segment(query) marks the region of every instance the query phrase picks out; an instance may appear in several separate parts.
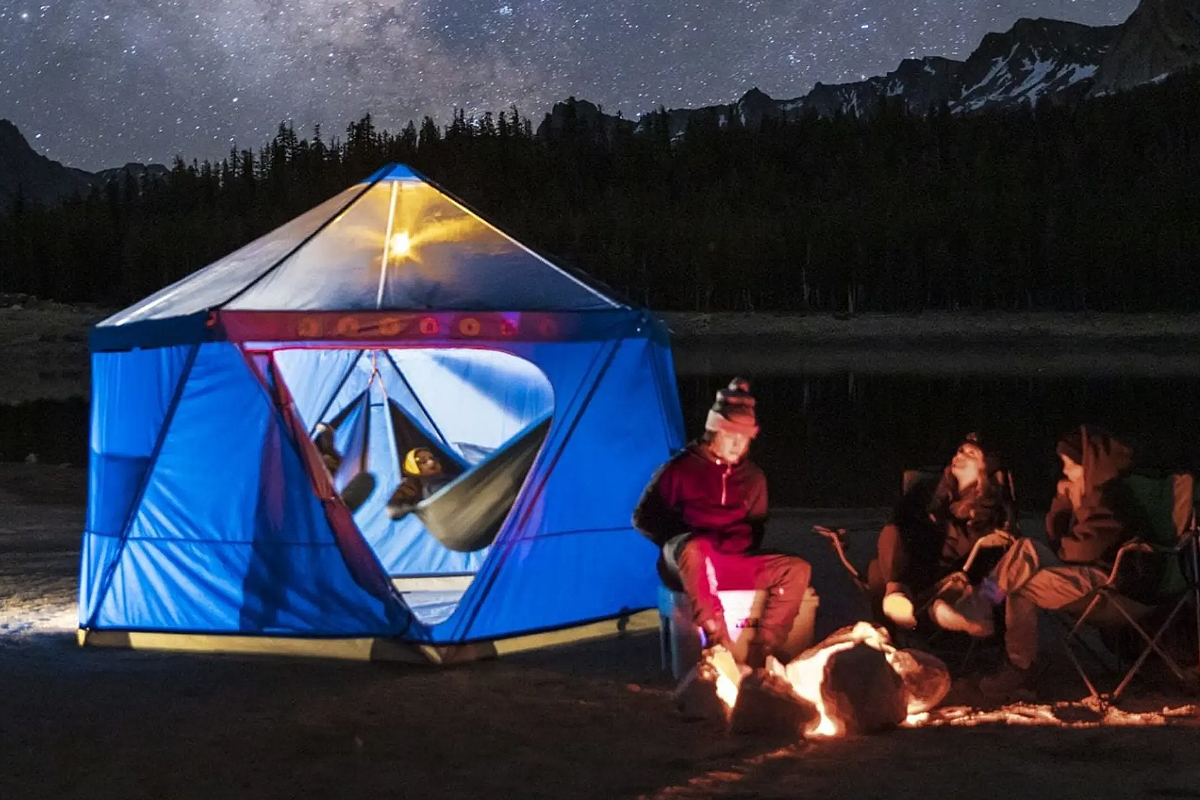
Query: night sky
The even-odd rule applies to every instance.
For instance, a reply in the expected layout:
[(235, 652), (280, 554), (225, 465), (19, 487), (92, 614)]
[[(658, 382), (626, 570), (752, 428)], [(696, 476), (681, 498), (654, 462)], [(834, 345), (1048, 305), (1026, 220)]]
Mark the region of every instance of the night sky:
[(890, 71), (903, 57), (933, 55), (965, 58), (988, 31), (1008, 29), (1018, 17), (1048, 17), (1094, 24), (1119, 24), (1134, 10), (1138, 0), (537, 0), (67, 0), (0, 0), (0, 117), (14, 121), (38, 151), (68, 165), (93, 170), (125, 163), (222, 157), (232, 145), (259, 147), (271, 137), (280, 121), (292, 120), (303, 136), (318, 122), (326, 135), (343, 134), (346, 124), (369, 110), (381, 126), (394, 130), (426, 114), (446, 124), (455, 105), (480, 113), (515, 105), (537, 123), (555, 101), (574, 94), (632, 118), (659, 105), (689, 107), (732, 101), (754, 85), (776, 98), (799, 97), (816, 82), (837, 83)]

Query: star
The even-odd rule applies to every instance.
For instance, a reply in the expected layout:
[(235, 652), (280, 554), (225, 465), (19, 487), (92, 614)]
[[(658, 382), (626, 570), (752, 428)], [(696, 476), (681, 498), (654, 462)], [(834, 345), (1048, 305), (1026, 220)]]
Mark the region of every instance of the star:
[(889, 72), (904, 58), (931, 55), (965, 58), (988, 31), (1006, 30), (1019, 18), (1043, 16), (1092, 24), (1118, 24), (1130, 15), (1138, 0), (836, 0), (733, 0), (722, 4), (695, 0), (501, 0), (493, 4), (474, 0), (355, 0), (66, 0), (0, 13), (0, 20), (12, 23), (0, 43), (0, 113), (24, 130), (43, 131), (37, 150), (69, 165), (93, 171), (134, 160), (221, 159), (230, 141), (257, 148), (285, 121), (305, 136), (318, 124), (334, 135), (369, 111), (378, 127), (395, 131), (428, 115), (447, 125), (455, 107), (475, 116), (516, 106), (536, 122), (556, 102), (573, 95), (633, 119), (661, 105), (678, 108), (731, 102), (754, 85), (776, 98), (800, 97), (818, 81), (831, 84)]

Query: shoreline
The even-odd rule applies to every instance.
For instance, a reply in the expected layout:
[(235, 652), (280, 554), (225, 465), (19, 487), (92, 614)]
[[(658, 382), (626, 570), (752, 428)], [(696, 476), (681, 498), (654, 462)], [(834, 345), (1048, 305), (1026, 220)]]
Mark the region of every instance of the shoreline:
[[(730, 365), (762, 374), (859, 372), (866, 374), (1077, 374), (1170, 376), (1200, 374), (1194, 354), (1200, 347), (1200, 314), (1149, 314), (1018, 312), (938, 312), (906, 314), (860, 314), (756, 312), (655, 312), (670, 327), (678, 375), (690, 376), (727, 371)], [(88, 396), (90, 363), (87, 341), (89, 327), (113, 312), (93, 306), (37, 301), (0, 309), (0, 404), (9, 405), (45, 399), (61, 400)]]
[(1008, 349), (1015, 341), (1043, 348), (1070, 344), (1076, 346), (1090, 344), (1141, 346), (1156, 350), (1176, 348), (1200, 342), (1200, 314), (1165, 313), (1033, 312), (953, 312), (933, 311), (914, 313), (867, 313), (851, 315), (833, 313), (735, 312), (656, 312), (671, 329), (673, 342), (688, 343), (726, 339), (752, 341), (768, 338), (778, 344), (832, 343), (874, 347), (924, 345), (977, 345)]

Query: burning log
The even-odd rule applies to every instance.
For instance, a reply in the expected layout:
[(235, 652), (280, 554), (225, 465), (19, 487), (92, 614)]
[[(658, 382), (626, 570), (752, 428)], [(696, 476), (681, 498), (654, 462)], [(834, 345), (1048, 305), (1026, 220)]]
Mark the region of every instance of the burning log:
[(782, 732), (792, 735), (829, 736), (875, 732), (892, 728), (937, 706), (950, 690), (950, 674), (944, 663), (925, 652), (895, 649), (884, 629), (861, 622), (838, 631), (784, 666), (769, 658), (767, 670), (752, 672), (739, 667), (724, 648), (713, 648), (683, 682), (675, 697), (685, 715), (725, 722), (735, 731)]
[(781, 675), (762, 669), (747, 674), (739, 685), (735, 704), (730, 711), (729, 728), (733, 733), (751, 733), (798, 738), (821, 719), (815, 706), (799, 696)]
[(856, 735), (873, 733), (896, 727), (906, 719), (907, 698), (903, 681), (889, 663), (883, 652), (864, 643), (855, 643), (847, 649), (840, 649), (830, 654), (826, 662), (820, 690), (824, 710), (822, 714), (836, 726), (834, 733)]

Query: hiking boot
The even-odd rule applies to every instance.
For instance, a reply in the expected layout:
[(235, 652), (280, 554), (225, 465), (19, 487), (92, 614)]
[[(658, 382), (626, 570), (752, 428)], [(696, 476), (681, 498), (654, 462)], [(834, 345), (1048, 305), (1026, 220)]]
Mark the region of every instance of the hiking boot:
[(1036, 699), (1035, 683), (1040, 671), (1035, 667), (1021, 669), (1006, 660), (1004, 666), (994, 674), (982, 678), (979, 682), (980, 692), (990, 700), (1000, 702), (1011, 702), (1018, 701), (1031, 702)]
[(930, 615), (938, 626), (946, 630), (966, 633), (973, 637), (980, 638), (990, 637), (994, 632), (993, 606), (976, 591), (969, 590), (953, 605), (940, 598), (934, 601), (930, 609)]
[(909, 629), (915, 628), (917, 624), (914, 613), (914, 605), (908, 594), (902, 591), (894, 591), (885, 595), (882, 601), (882, 610), (885, 616), (900, 628)]

